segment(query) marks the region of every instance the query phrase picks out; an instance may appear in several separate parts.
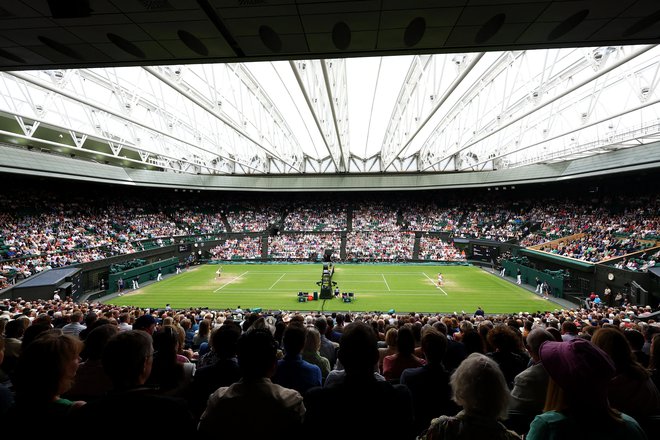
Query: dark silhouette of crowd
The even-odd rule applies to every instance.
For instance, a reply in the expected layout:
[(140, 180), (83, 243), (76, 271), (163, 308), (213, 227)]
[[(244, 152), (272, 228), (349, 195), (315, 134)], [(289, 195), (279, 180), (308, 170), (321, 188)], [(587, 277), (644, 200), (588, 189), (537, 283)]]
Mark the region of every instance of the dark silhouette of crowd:
[(255, 438), (301, 438), (311, 433), (320, 438), (334, 438), (340, 433), (351, 438), (374, 437), (386, 422), (388, 435), (398, 439), (505, 438), (551, 439), (576, 435), (587, 438), (652, 438), (660, 420), (660, 323), (639, 317), (644, 313), (636, 307), (593, 307), (526, 313), (491, 315), (484, 312), (469, 314), (328, 313), (283, 311), (243, 312), (239, 317), (235, 310), (184, 309), (147, 309), (98, 303), (77, 303), (67, 300), (3, 300), (0, 309), (0, 418), (6, 430), (19, 432), (35, 420), (47, 426), (75, 426), (93, 433), (110, 417), (129, 433), (167, 421), (169, 434), (189, 435), (193, 431), (216, 436), (223, 432)]

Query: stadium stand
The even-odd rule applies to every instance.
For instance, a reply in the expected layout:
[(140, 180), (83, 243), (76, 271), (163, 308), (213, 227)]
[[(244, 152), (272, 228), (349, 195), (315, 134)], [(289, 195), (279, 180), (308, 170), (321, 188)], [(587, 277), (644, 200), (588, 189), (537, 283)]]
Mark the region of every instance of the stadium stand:
[[(383, 312), (328, 313), (254, 309), (146, 308), (71, 298), (0, 300), (0, 425), (8, 438), (42, 429), (86, 433), (108, 426), (143, 435), (205, 433), (235, 437), (285, 439), (389, 436), (399, 439), (450, 437), (452, 432), (513, 439), (540, 431), (544, 420), (567, 421), (571, 432), (550, 432), (557, 437), (655, 439), (660, 431), (660, 335), (657, 262), (660, 251), (658, 180), (657, 53), (659, 12), (655, 1), (634, 1), (432, 2), (266, 2), (69, 1), (4, 2), (0, 8), (0, 168), (0, 268), (0, 299), (17, 283), (55, 267), (84, 267), (83, 290), (102, 295), (109, 275), (136, 275), (140, 268), (177, 271), (180, 265), (212, 260), (229, 261), (307, 260), (323, 256), (346, 262), (469, 262), (531, 283), (533, 275), (581, 293), (614, 285), (626, 294), (557, 310), (496, 314)], [(413, 60), (388, 121), (373, 122), (388, 127), (377, 155), (366, 154), (371, 138), (350, 144), (338, 56), (360, 57), (380, 54), (404, 55)], [(414, 355), (427, 356), (429, 335), (447, 345), (433, 362), (401, 373), (441, 377), (461, 407), (432, 414), (431, 428), (415, 419), (428, 396), (409, 394), (405, 384), (385, 380), (378, 370), (378, 350), (394, 332), (415, 336)], [(310, 109), (318, 132), (306, 134), (324, 142), (315, 158), (303, 153), (280, 111), (248, 69), (233, 64), (231, 80), (204, 69), (215, 62), (264, 60), (288, 62)], [(311, 326), (327, 328), (306, 355), (325, 366), (323, 353), (339, 354), (322, 387), (300, 392), (272, 383), (278, 358), (289, 357), (282, 342), (286, 329), (305, 334)], [(538, 389), (524, 391), (547, 395), (546, 413), (508, 410), (507, 382), (525, 387), (519, 376), (533, 370)], [(648, 402), (645, 413), (620, 414), (640, 402), (635, 395), (609, 402), (632, 371)], [(188, 398), (196, 385), (196, 365), (211, 366), (230, 382)], [(522, 78), (535, 62), (526, 53), (531, 46), (557, 49), (544, 71)], [(83, 386), (82, 371), (88, 384), (113, 383), (110, 396), (81, 398), (71, 390)], [(113, 82), (120, 70), (101, 73), (92, 67), (123, 66), (157, 82)], [(615, 334), (624, 347), (609, 354), (595, 348), (606, 333)], [(532, 350), (528, 337), (537, 328), (556, 338)], [(213, 329), (211, 346), (186, 347), (207, 326)], [(514, 88), (474, 90), (502, 78)], [(114, 335), (101, 346), (97, 330), (112, 326)], [(210, 84), (224, 84), (238, 100), (232, 102)], [(456, 125), (423, 126), (431, 119), (455, 120)], [(436, 52), (449, 53), (443, 67), (432, 58)], [(359, 195), (335, 194), (328, 182)], [(464, 95), (437, 94), (446, 84)], [(530, 368), (510, 372), (513, 361), (522, 366), (531, 357)], [(281, 192), (328, 192), (328, 196), (277, 193)], [(466, 79), (480, 70), (485, 72), (472, 86)], [(489, 381), (474, 364), (495, 373)], [(596, 354), (599, 365), (578, 355)], [(192, 60), (199, 71), (177, 65)], [(243, 100), (261, 104), (241, 109)], [(349, 150), (365, 146), (363, 157)], [(371, 108), (385, 108), (374, 97)], [(498, 58), (488, 67), (478, 61)], [(639, 58), (624, 71), (615, 69)], [(164, 90), (181, 92), (171, 99)], [(539, 146), (538, 157), (526, 153)]]

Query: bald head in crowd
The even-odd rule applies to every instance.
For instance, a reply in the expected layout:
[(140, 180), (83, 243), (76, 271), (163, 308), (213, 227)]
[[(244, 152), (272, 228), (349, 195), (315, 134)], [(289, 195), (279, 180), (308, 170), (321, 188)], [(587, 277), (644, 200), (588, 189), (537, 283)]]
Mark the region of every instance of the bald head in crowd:
[(535, 328), (527, 335), (526, 340), (526, 345), (532, 358), (534, 362), (538, 362), (540, 360), (539, 355), (539, 348), (542, 343), (546, 341), (554, 341), (555, 339), (551, 333), (544, 329), (540, 328)]

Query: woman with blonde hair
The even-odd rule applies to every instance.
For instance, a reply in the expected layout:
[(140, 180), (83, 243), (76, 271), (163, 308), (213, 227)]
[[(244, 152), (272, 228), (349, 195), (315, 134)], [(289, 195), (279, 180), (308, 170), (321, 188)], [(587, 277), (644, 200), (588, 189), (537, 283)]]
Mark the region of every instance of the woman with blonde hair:
[(322, 376), (322, 380), (325, 381), (331, 369), (330, 364), (327, 358), (321, 356), (320, 352), (321, 340), (319, 331), (314, 327), (306, 327), (306, 335), (305, 344), (303, 348), (302, 355), (303, 360), (318, 366), (321, 370)]
[(378, 349), (379, 353), (378, 368), (381, 375), (383, 371), (383, 361), (386, 356), (392, 355), (397, 353), (397, 338), (398, 332), (397, 328), (392, 326), (388, 328), (385, 334), (385, 339), (386, 347), (380, 348)]
[(513, 431), (507, 429), (499, 420), (506, 417), (509, 401), (509, 390), (504, 377), (496, 362), (484, 355), (477, 353), (472, 353), (460, 365), (451, 376), (450, 381), (454, 401), (464, 408), (455, 416), (442, 416), (432, 420), (430, 425), (420, 438), (424, 440), (434, 440), (471, 439), (482, 438), (508, 440), (521, 440), (520, 436)]

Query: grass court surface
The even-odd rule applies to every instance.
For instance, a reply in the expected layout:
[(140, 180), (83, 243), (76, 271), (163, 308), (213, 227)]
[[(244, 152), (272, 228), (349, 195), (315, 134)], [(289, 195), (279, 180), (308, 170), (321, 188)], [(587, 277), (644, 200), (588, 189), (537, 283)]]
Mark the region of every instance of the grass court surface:
[[(173, 308), (206, 307), (213, 309), (233, 309), (240, 305), (244, 309), (262, 308), (263, 310), (386, 311), (393, 309), (398, 313), (406, 312), (443, 313), (464, 312), (472, 314), (479, 305), (489, 314), (527, 312), (555, 309), (556, 305), (498, 277), (473, 266), (438, 266), (407, 264), (399, 265), (337, 265), (333, 278), (341, 292), (354, 292), (355, 300), (349, 304), (337, 299), (322, 301), (298, 302), (298, 293), (319, 291), (317, 284), (321, 277), (322, 264), (222, 264), (222, 276), (216, 277), (217, 264), (194, 267), (178, 275), (171, 276), (135, 291), (128, 291), (122, 296), (108, 301), (116, 304), (160, 308), (169, 303)], [(444, 280), (443, 287), (437, 286), (438, 271), (442, 273)]]

